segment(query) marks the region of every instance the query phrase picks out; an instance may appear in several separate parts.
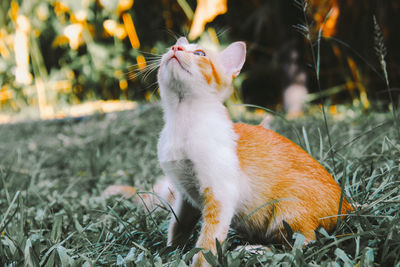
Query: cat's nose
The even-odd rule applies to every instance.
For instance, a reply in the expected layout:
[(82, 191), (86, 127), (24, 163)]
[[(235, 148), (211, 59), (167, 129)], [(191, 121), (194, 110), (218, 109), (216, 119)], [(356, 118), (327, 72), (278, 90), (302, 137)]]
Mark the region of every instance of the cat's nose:
[(176, 45), (174, 46), (172, 46), (172, 50), (175, 52), (180, 51), (184, 51), (184, 48), (182, 46)]

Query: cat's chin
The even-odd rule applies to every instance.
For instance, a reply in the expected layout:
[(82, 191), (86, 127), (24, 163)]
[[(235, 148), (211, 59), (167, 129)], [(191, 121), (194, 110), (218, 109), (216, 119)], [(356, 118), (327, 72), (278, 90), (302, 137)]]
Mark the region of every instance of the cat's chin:
[(182, 71), (186, 74), (192, 74), (187, 68), (183, 66), (181, 62), (176, 57), (172, 57), (168, 60), (167, 65), (167, 67), (170, 72), (175, 74), (178, 73), (182, 72)]

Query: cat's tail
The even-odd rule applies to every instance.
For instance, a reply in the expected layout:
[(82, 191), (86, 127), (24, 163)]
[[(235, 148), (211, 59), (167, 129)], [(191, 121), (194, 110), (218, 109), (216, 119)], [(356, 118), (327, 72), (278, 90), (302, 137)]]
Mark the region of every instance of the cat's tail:
[(177, 192), (175, 188), (171, 182), (166, 176), (158, 181), (150, 191), (144, 192), (140, 192), (135, 188), (131, 186), (123, 185), (111, 185), (106, 188), (102, 193), (102, 197), (107, 198), (114, 196), (119, 195), (131, 200), (139, 205), (143, 205), (146, 209), (151, 211), (158, 207), (169, 209), (168, 205), (169, 206), (173, 206), (175, 201)]

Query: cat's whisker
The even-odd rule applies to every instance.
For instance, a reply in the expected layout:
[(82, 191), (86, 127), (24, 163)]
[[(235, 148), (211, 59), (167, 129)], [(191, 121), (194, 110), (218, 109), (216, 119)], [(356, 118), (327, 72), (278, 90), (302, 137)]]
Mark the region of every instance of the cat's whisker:
[(223, 35), (231, 30), (230, 28), (226, 28), (224, 29), (218, 30), (216, 35), (218, 39)]
[(150, 70), (148, 69), (141, 70), (137, 68), (138, 69), (133, 69), (128, 71), (128, 72), (125, 73), (125, 75), (130, 77), (135, 76), (135, 77), (132, 78), (136, 78), (136, 76), (138, 76), (145, 74), (143, 73)]
[[(152, 91), (152, 95), (154, 95), (154, 94), (159, 88), (157, 85), (156, 88)], [(156, 82), (153, 83), (152, 86), (158, 84), (157, 80)]]
[(162, 57), (162, 54), (158, 54), (146, 51), (138, 50), (139, 53), (145, 55), (160, 57)]
[(155, 66), (151, 66), (141, 67), (143, 68), (138, 67), (130, 68), (130, 69), (126, 74), (134, 73), (135, 72), (141, 72), (143, 73), (148, 71), (151, 70), (155, 69), (159, 67), (159, 65), (153, 65)]
[(127, 74), (129, 79), (135, 79), (143, 75), (142, 79), (144, 82), (153, 71), (154, 73), (154, 70), (158, 69), (159, 65), (159, 63), (157, 64), (148, 65), (142, 69), (138, 68), (139, 69), (134, 69), (128, 72)]
[(170, 29), (166, 29), (166, 31), (169, 35), (175, 39), (176, 42), (180, 37), (179, 35)]
[[(146, 89), (149, 89), (155, 85), (156, 85), (159, 83), (156, 81), (150, 84), (151, 85), (146, 86)], [(155, 93), (158, 89), (160, 87), (156, 86), (155, 87), (152, 91), (151, 94), (151, 96), (155, 95)]]
[[(146, 66), (155, 65), (160, 65), (161, 61), (161, 59), (158, 59), (154, 60), (149, 60), (146, 62)], [(138, 64), (134, 64), (128, 67), (129, 68), (139, 67), (140, 66), (144, 64), (142, 63), (136, 63)]]
[(145, 82), (146, 80), (150, 75), (153, 71), (154, 73), (154, 69), (155, 70), (159, 67), (151, 69), (144, 74), (143, 79)]
[(162, 56), (162, 54), (157, 54), (149, 52), (139, 52), (145, 55), (153, 56), (154, 57), (161, 58)]
[(129, 70), (127, 74), (138, 71), (141, 72), (145, 72), (150, 69), (157, 68), (159, 67), (160, 63), (160, 61), (154, 61), (149, 63), (145, 66), (141, 66), (141, 64), (136, 64), (128, 67)]

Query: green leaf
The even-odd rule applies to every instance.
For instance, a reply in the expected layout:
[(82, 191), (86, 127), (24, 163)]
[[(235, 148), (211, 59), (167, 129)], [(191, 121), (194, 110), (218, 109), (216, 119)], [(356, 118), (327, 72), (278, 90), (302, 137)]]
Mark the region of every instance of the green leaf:
[(219, 264), (221, 264), (222, 266), (223, 262), (223, 255), (222, 251), (221, 244), (218, 240), (217, 238), (215, 241), (216, 242), (216, 246), (217, 256)]
[(62, 267), (66, 267), (73, 266), (74, 264), (74, 260), (68, 255), (66, 250), (65, 248), (61, 246), (57, 246), (57, 252), (61, 262), (62, 266)]
[(235, 252), (228, 253), (227, 258), (227, 266), (232, 267), (239, 267), (241, 262), (241, 260), (240, 255), (243, 253), (237, 252), (239, 253), (234, 253), (237, 251), (233, 251)]
[(50, 267), (57, 266), (58, 262), (56, 262), (57, 253), (56, 250), (52, 250), (48, 258), (47, 259), (46, 264), (43, 266), (47, 267)]
[(28, 238), (26, 242), (26, 243), (24, 251), (24, 258), (25, 262), (24, 266), (35, 267), (37, 266), (38, 267), (40, 266), (38, 256), (36, 255), (32, 246), (31, 238)]
[(1, 239), (1, 241), (4, 245), (9, 247), (11, 253), (14, 257), (14, 255), (16, 256), (18, 255), (15, 255), (17, 251), (17, 248), (12, 240), (6, 235), (4, 235)]
[(161, 267), (163, 266), (162, 261), (162, 259), (158, 256), (156, 256), (154, 260), (153, 265), (156, 267)]
[(131, 248), (128, 253), (126, 257), (125, 256), (124, 261), (125, 263), (134, 261), (135, 259), (135, 253), (136, 249), (135, 248)]
[(60, 240), (62, 233), (62, 215), (57, 215), (54, 220), (54, 221), (50, 237), (53, 243), (58, 243)]
[(176, 267), (185, 267), (189, 266), (183, 261), (184, 260), (178, 259), (173, 263), (176, 264), (172, 266)]
[(344, 266), (349, 266), (349, 267), (354, 265), (354, 262), (350, 260), (350, 259), (347, 255), (342, 249), (338, 248), (335, 249), (335, 254), (337, 257), (338, 258), (342, 260), (344, 264)]
[(204, 252), (202, 252), (204, 257), (209, 264), (211, 264), (211, 266), (219, 266), (217, 257), (210, 251), (209, 250)]
[(184, 260), (186, 263), (190, 263), (189, 262), (193, 257), (196, 254), (203, 250), (202, 248), (198, 248), (196, 247), (192, 249), (187, 253), (186, 254), (184, 258)]
[(78, 232), (81, 233), (85, 230), (83, 228), (76, 217), (75, 215), (73, 218), (75, 227)]
[(302, 130), (304, 139), (306, 147), (308, 154), (312, 155), (310, 145), (308, 138), (307, 132), (304, 126), (303, 125)]
[(295, 240), (294, 244), (292, 248), (292, 251), (298, 250), (302, 250), (303, 247), (305, 243), (305, 236), (303, 234), (299, 233), (297, 233), (297, 232), (293, 234), (293, 237)]
[(116, 265), (120, 266), (124, 264), (125, 262), (123, 257), (122, 256), (118, 254), (117, 256), (117, 260)]
[(372, 248), (368, 247), (367, 247), (363, 250), (360, 262), (360, 266), (365, 266), (367, 267), (372, 266), (370, 267), (374, 266), (374, 250)]

